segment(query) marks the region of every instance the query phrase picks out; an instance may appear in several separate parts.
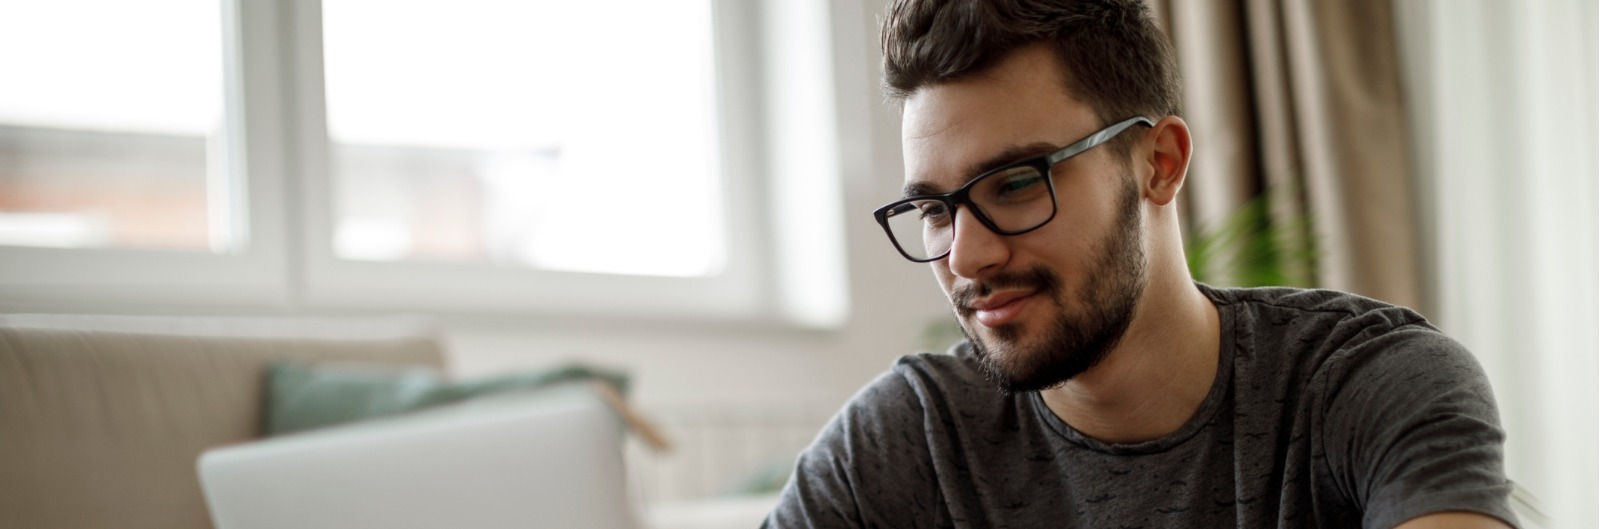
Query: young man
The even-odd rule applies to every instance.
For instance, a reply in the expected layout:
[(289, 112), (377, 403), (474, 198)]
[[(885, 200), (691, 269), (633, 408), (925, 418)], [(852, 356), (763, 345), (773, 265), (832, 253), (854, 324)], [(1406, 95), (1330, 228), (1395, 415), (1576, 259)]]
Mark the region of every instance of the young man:
[(1404, 527), (1503, 527), (1515, 523), (1502, 466), (1502, 434), (1486, 378), (1470, 354), (1413, 312), (1345, 293), (1281, 288), (1220, 290), (1192, 282), (1183, 255), (1176, 206), (1191, 155), (1191, 134), (1179, 115), (1179, 85), (1172, 52), (1144, 6), (1133, 0), (901, 0), (892, 5), (884, 23), (885, 82), (902, 109), (906, 196), (874, 212), (896, 249), (909, 260), (929, 263), (968, 338), (947, 355), (909, 355), (855, 396), (803, 454), (767, 527)]

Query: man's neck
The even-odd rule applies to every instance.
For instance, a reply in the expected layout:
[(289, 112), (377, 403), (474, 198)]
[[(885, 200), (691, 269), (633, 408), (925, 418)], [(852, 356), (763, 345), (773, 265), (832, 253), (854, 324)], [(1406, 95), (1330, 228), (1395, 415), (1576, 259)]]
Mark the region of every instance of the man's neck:
[(1156, 439), (1177, 431), (1193, 416), (1208, 395), (1216, 377), (1220, 339), (1220, 324), (1217, 308), (1184, 273), (1163, 284), (1151, 283), (1137, 307), (1132, 322), (1119, 344), (1096, 366), (1059, 387), (1042, 391), (1043, 400), (1058, 417), (1091, 438), (1110, 443), (1133, 443)]

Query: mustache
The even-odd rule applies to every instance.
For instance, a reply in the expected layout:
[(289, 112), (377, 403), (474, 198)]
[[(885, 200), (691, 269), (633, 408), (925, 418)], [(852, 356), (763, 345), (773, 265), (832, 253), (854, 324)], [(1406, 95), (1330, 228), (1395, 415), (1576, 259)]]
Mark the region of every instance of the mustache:
[(976, 281), (952, 290), (950, 297), (954, 309), (960, 317), (971, 317), (975, 312), (971, 305), (978, 298), (988, 295), (997, 289), (1008, 288), (1019, 288), (1051, 293), (1059, 289), (1062, 280), (1053, 272), (1042, 266), (1036, 266), (1025, 270), (999, 273), (983, 281)]

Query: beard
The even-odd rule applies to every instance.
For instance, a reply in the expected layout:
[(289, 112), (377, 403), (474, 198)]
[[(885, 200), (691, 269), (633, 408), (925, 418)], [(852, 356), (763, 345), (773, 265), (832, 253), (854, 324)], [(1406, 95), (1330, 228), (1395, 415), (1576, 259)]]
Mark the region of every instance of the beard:
[[(1137, 186), (1130, 173), (1124, 173), (1124, 187), (1116, 224), (1098, 244), (1099, 251), (1077, 297), (1082, 313), (1068, 311), (1067, 296), (1060, 276), (1042, 265), (1016, 272), (999, 274), (981, 283), (957, 289), (951, 296), (962, 331), (971, 345), (985, 375), (1006, 393), (1031, 392), (1057, 387), (1094, 367), (1119, 343), (1128, 328), (1147, 281)], [(1015, 322), (991, 328), (994, 344), (969, 329), (973, 312), (969, 301), (995, 289), (1011, 287), (1029, 288), (1047, 294), (1057, 310), (1055, 319), (1047, 323), (1039, 340), (1032, 345), (1020, 342), (1023, 329)]]

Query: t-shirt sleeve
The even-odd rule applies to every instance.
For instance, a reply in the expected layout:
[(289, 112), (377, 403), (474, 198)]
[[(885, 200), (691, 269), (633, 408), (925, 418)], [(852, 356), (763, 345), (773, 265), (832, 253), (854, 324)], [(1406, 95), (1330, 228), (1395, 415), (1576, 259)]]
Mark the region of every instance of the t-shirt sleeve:
[(922, 428), (922, 409), (916, 393), (903, 374), (904, 365), (898, 365), (861, 390), (824, 428), (810, 447), (800, 454), (793, 474), (783, 490), (778, 504), (762, 525), (766, 529), (825, 528), (916, 527), (928, 518), (916, 509), (931, 507), (938, 490), (925, 481), (932, 472)]
[(1512, 488), (1503, 471), (1503, 434), (1490, 387), (1480, 365), (1463, 346), (1438, 332), (1420, 325), (1409, 325), (1339, 353), (1329, 380), (1332, 386), (1323, 429), (1326, 463), (1348, 499), (1363, 509), (1363, 526), (1370, 529), (1388, 529), (1415, 517), (1444, 511), (1468, 511), (1495, 517), (1515, 526), (1518, 522), (1507, 501)]

